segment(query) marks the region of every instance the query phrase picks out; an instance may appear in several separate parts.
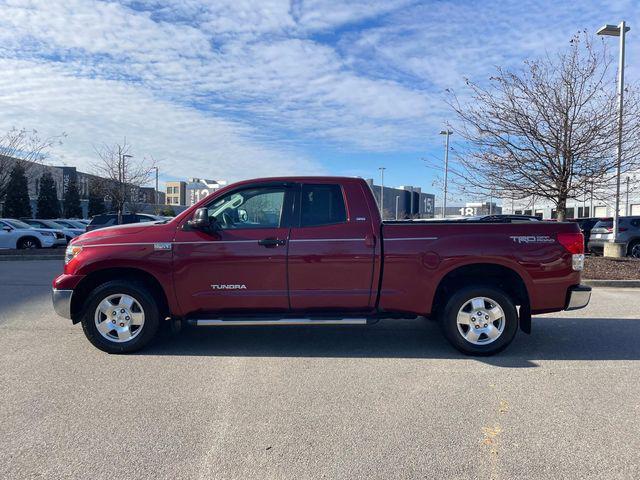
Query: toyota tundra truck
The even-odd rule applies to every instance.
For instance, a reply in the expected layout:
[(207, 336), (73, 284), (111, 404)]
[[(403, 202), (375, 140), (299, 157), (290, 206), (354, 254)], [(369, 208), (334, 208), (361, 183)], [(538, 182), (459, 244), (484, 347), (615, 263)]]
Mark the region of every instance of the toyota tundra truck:
[(382, 319), (432, 318), (438, 321), (447, 340), (464, 354), (487, 355), (502, 351), (514, 338), (518, 329), (531, 333), (531, 315), (582, 308), (589, 303), (591, 289), (579, 283), (584, 261), (584, 241), (576, 223), (492, 221), (382, 221), (373, 192), (363, 179), (335, 177), (286, 177), (244, 181), (221, 188), (171, 220), (121, 225), (88, 232), (72, 240), (66, 251), (64, 272), (53, 281), (53, 307), (59, 315), (81, 325), (88, 340), (99, 349), (111, 353), (134, 352), (149, 344), (162, 324), (206, 326), (345, 325), (368, 325)]

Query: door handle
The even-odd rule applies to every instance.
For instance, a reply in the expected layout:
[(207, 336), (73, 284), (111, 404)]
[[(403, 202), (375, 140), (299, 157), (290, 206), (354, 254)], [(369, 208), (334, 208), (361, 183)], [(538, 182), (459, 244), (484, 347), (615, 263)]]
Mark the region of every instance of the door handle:
[(266, 238), (264, 239), (258, 240), (258, 244), (267, 248), (272, 248), (285, 245), (286, 241), (282, 239), (272, 238)]

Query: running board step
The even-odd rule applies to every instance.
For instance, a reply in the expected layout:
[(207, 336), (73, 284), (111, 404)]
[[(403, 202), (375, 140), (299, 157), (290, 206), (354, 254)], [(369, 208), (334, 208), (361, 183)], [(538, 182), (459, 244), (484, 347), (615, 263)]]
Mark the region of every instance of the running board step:
[(262, 320), (252, 319), (231, 319), (227, 320), (221, 319), (190, 319), (188, 323), (198, 326), (235, 326), (242, 325), (247, 326), (294, 325), (365, 325), (368, 323), (366, 318), (323, 319), (291, 318), (283, 318), (281, 319), (266, 319)]

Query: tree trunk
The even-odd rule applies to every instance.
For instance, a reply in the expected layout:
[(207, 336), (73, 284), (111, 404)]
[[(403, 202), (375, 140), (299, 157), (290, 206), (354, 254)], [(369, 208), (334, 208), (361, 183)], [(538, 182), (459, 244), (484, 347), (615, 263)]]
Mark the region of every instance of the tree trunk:
[(557, 221), (561, 222), (565, 221), (566, 213), (566, 205), (567, 197), (565, 196), (561, 196), (558, 200), (557, 204), (556, 213)]

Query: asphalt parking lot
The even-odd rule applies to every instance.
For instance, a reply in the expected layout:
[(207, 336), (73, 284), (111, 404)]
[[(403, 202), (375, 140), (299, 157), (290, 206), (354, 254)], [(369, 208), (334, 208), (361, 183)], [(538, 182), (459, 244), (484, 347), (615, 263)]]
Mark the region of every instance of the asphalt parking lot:
[(256, 327), (189, 330), (178, 337), (165, 336), (144, 352), (128, 356), (110, 356), (95, 349), (85, 340), (80, 327), (55, 316), (50, 305), (50, 281), (61, 268), (60, 261), (0, 262), (0, 393), (0, 478), (235, 478), (239, 479), (372, 478), (640, 478), (640, 290), (597, 289), (587, 310), (536, 317), (531, 337), (520, 333), (507, 351), (495, 357), (480, 359), (464, 357), (452, 349), (441, 336), (436, 324), (426, 321), (384, 321), (372, 327)]

